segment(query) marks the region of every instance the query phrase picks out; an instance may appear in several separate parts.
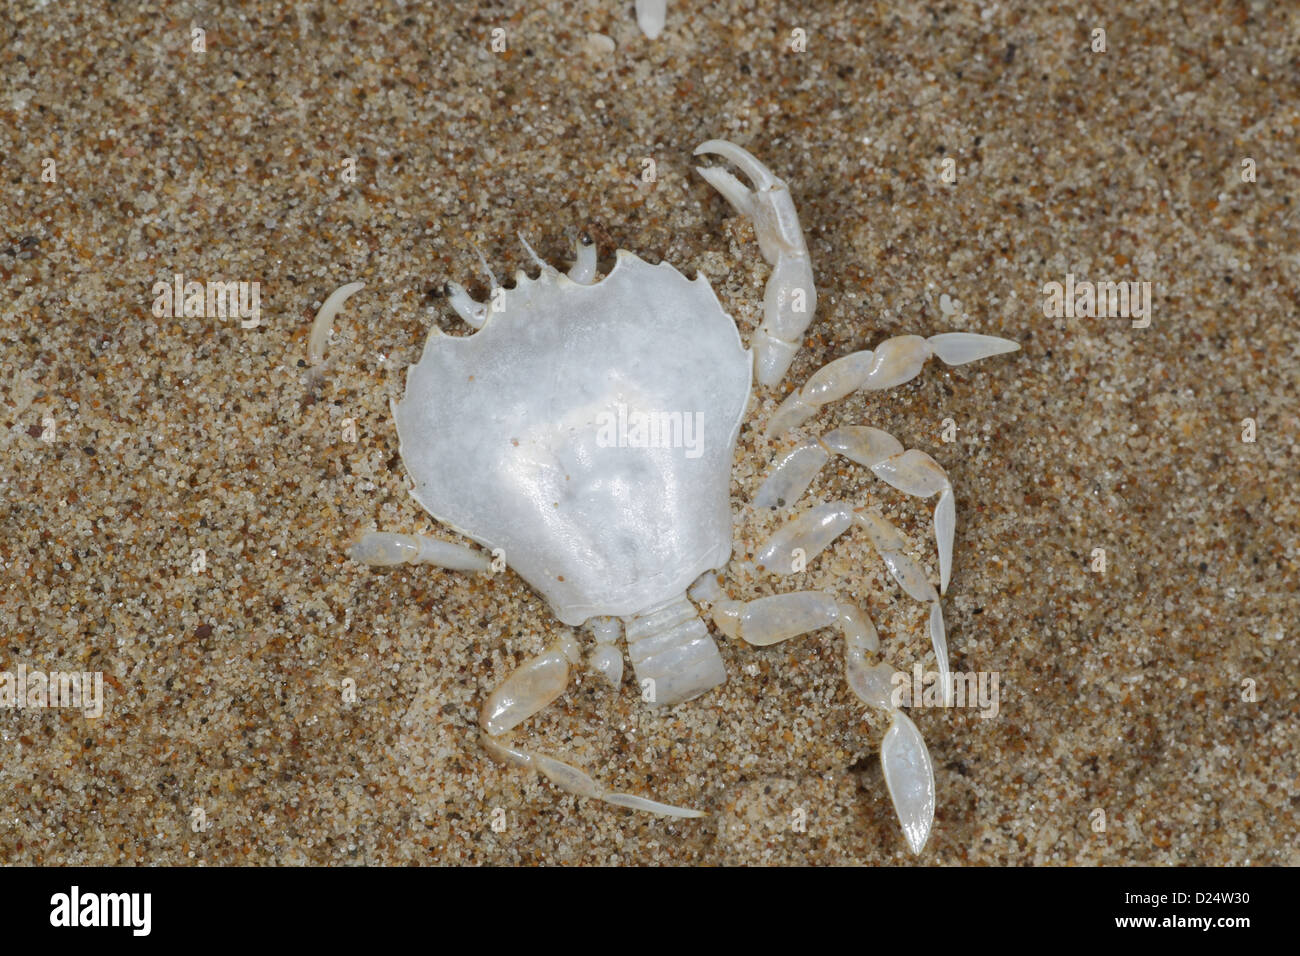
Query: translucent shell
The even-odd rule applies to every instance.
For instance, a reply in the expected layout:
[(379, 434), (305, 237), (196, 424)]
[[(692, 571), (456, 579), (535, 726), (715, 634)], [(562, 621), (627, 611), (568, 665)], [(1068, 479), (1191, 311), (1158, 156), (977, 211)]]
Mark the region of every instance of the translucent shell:
[(731, 551), (729, 484), (734, 447), (750, 389), (752, 363), (735, 326), (702, 276), (691, 282), (669, 264), (652, 265), (620, 249), (614, 269), (600, 283), (580, 284), (546, 266), (535, 280), (519, 272), (515, 289), (496, 290), (480, 331), (466, 337), (431, 334), (420, 361), (409, 370), (404, 398), (394, 409), (403, 461), (414, 481), (413, 496), (432, 516), (490, 549), (503, 549), (506, 563), (547, 599), (558, 619), (574, 626), (596, 615), (627, 616), (680, 596), (705, 571), (725, 566)]

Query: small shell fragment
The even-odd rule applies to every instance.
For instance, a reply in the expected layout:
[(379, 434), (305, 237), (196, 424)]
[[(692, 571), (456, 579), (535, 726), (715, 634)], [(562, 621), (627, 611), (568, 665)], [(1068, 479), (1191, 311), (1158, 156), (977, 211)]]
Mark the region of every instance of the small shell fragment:
[(607, 56), (614, 53), (616, 48), (615, 41), (608, 36), (597, 32), (592, 32), (587, 35), (585, 46), (588, 53), (594, 56)]
[(323, 361), (333, 321), (345, 302), (354, 294), (364, 288), (364, 282), (353, 282), (340, 287), (330, 294), (320, 308), (313, 322), (308, 344), (308, 360), (311, 365), (318, 365)]
[(666, 14), (667, 0), (636, 0), (635, 8), (638, 24), (643, 33), (651, 40), (656, 39), (663, 30), (666, 20)]

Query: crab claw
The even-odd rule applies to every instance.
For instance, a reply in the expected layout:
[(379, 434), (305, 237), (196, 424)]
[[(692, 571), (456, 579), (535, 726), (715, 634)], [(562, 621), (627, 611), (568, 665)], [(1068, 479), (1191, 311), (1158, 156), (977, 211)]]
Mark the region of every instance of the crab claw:
[(753, 189), (747, 187), (728, 171), (715, 167), (697, 167), (697, 171), (740, 213), (752, 221), (763, 258), (774, 268), (765, 289), (763, 322), (752, 338), (756, 378), (761, 385), (774, 386), (782, 380), (800, 346), (803, 333), (812, 321), (816, 305), (816, 297), (810, 260), (794, 204), (787, 185), (746, 150), (725, 140), (709, 140), (695, 149), (694, 155), (714, 154), (732, 163), (750, 179)]

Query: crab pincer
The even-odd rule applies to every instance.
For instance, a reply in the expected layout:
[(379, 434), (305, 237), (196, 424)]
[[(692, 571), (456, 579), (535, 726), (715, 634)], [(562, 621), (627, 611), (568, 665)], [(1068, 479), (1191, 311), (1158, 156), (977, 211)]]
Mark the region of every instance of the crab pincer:
[(765, 289), (763, 322), (752, 338), (756, 380), (767, 387), (780, 383), (801, 345), (802, 336), (814, 317), (816, 299), (811, 262), (788, 185), (745, 149), (724, 140), (709, 140), (694, 149), (694, 155), (714, 154), (732, 163), (750, 179), (753, 189), (747, 187), (731, 173), (719, 167), (696, 167), (698, 172), (740, 213), (752, 221), (763, 258), (774, 268)]

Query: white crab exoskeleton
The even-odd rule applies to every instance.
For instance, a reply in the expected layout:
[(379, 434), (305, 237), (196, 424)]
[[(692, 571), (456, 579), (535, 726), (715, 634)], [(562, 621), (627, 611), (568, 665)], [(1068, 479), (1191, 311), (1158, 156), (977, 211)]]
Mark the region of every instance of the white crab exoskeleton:
[[(727, 600), (718, 583), (731, 558), (730, 470), (753, 376), (766, 385), (778, 383), (796, 352), (815, 305), (810, 262), (789, 189), (752, 155), (732, 144), (712, 139), (697, 150), (731, 160), (753, 181), (753, 192), (722, 169), (700, 170), (734, 207), (752, 219), (764, 257), (773, 265), (762, 326), (753, 334), (751, 355), (703, 275), (691, 281), (666, 262), (654, 266), (621, 249), (611, 272), (598, 282), (595, 245), (584, 235), (567, 276), (528, 251), (541, 271), (536, 280), (519, 271), (514, 289), (495, 289), (490, 307), (448, 283), (449, 302), (475, 334), (451, 337), (434, 328), (394, 410), (402, 458), (414, 482), (413, 497), (437, 520), (504, 558), (568, 626), (588, 625), (596, 644), (587, 665), (616, 687), (623, 677), (619, 630), (645, 696), (664, 707), (697, 697), (726, 680), (723, 659), (696, 604), (704, 604), (721, 633), (759, 647), (832, 626), (844, 634), (846, 682), (862, 701), (891, 715), (881, 750), (883, 774), (910, 848), (919, 854), (930, 831), (936, 799), (932, 763), (918, 729), (891, 699), (893, 667), (877, 661), (880, 639), (862, 610), (824, 591), (795, 592), (744, 602)], [(909, 496), (939, 496), (934, 518), (942, 580), (937, 591), (892, 525), (877, 513), (841, 501), (819, 505), (784, 524), (756, 556), (756, 564), (778, 574), (790, 570), (797, 549), (811, 559), (848, 528), (860, 525), (903, 591), (930, 606), (930, 633), (946, 696), (951, 692), (940, 595), (949, 581), (955, 520), (951, 485), (936, 461), (875, 429), (852, 425), (828, 432), (783, 454), (754, 502), (765, 509), (793, 506), (831, 455), (843, 455)], [(569, 633), (519, 667), (484, 702), (480, 716), (483, 743), (495, 757), (535, 769), (567, 791), (626, 807), (683, 818), (702, 814), (632, 794), (610, 792), (577, 767), (512, 742), (511, 732), (562, 693), (582, 653)], [(767, 425), (774, 437), (810, 417), (820, 407), (857, 389), (884, 389), (912, 379), (931, 354), (954, 365), (1017, 348), (1015, 343), (987, 336), (953, 333), (931, 337), (901, 336), (830, 363), (784, 402)], [(486, 570), (491, 562), (484, 551), (422, 536), (370, 532), (349, 549), (353, 559), (378, 566), (418, 561), (460, 570)]]

